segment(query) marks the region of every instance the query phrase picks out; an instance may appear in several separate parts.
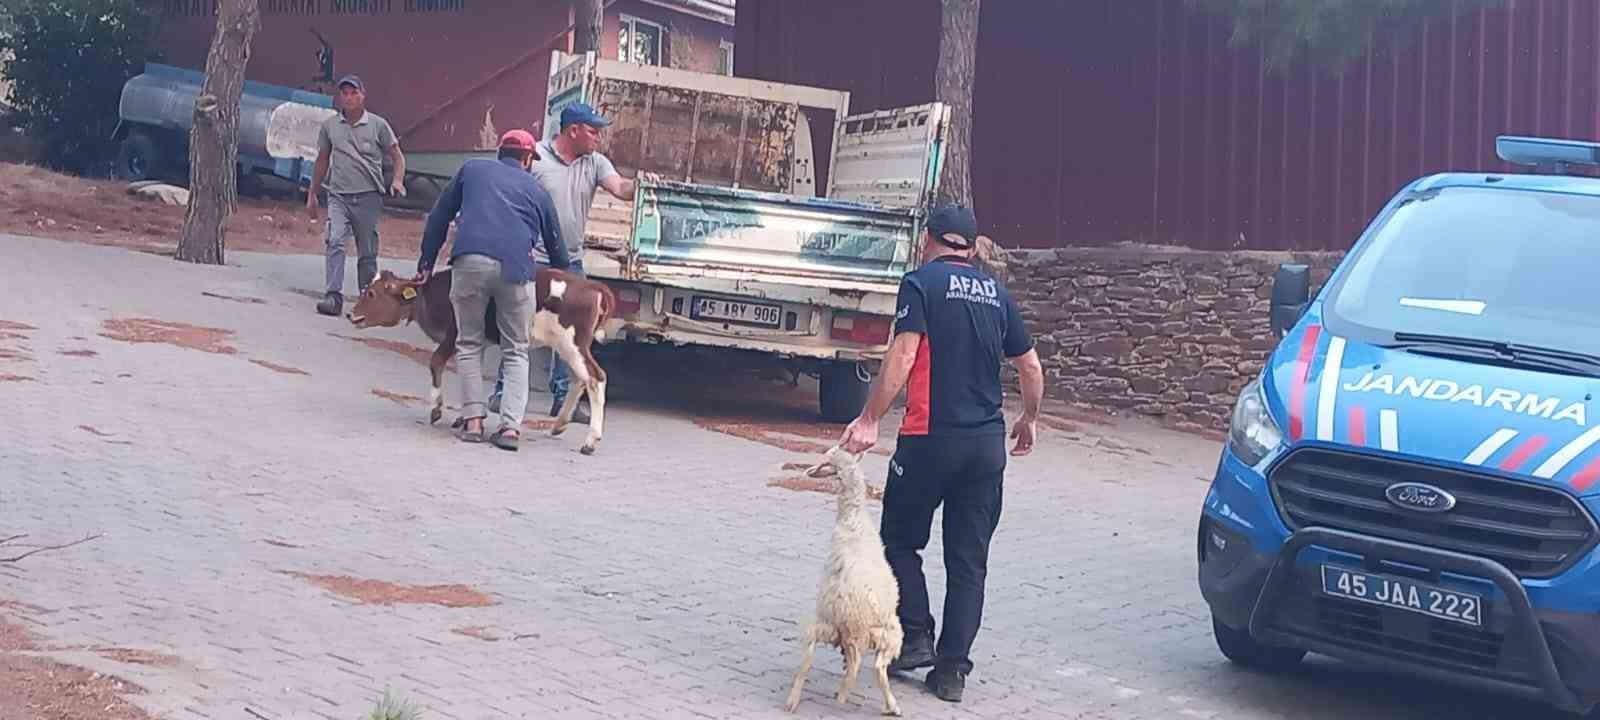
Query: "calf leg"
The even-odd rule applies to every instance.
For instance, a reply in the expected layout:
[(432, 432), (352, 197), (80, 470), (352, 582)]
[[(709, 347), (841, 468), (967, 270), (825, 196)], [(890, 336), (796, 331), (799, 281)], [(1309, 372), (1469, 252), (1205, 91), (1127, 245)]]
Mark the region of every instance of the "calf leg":
[(603, 434), (606, 393), (606, 374), (594, 359), (589, 348), (585, 346), (580, 350), (588, 370), (589, 380), (585, 385), (591, 405), (590, 431), (580, 451), (586, 455), (593, 454)]
[(449, 359), (456, 351), (454, 337), (447, 339), (439, 345), (431, 356), (429, 365), (431, 376), (431, 385), (429, 394), (430, 408), (430, 424), (436, 424), (442, 417), (444, 402), (444, 398), (442, 386), (443, 373)]
[[(568, 336), (553, 346), (562, 360), (566, 361), (570, 369), (576, 376), (576, 387), (568, 393), (559, 411), (555, 426), (551, 429), (551, 436), (562, 434), (571, 422), (572, 415), (581, 396), (590, 391), (593, 379), (589, 372), (588, 365), (583, 362), (577, 349)], [(591, 405), (593, 405), (593, 398), (591, 394)]]

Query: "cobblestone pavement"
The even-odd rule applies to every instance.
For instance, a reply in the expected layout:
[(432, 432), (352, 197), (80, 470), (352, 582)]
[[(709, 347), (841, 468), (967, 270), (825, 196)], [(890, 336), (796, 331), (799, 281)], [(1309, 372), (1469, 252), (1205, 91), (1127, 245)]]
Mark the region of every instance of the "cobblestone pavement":
[[(230, 254), (230, 267), (199, 267), (137, 252), (1, 236), (8, 267), (0, 296), (0, 319), (36, 326), (0, 343), (22, 357), (0, 361), (0, 392), (6, 431), (0, 438), (0, 535), (24, 532), (40, 543), (105, 533), (96, 541), (0, 568), (0, 611), (33, 628), (64, 660), (125, 678), (148, 690), (134, 699), (156, 715), (174, 718), (359, 718), (387, 688), (417, 702), (434, 718), (779, 718), (833, 519), (831, 496), (767, 485), (782, 464), (809, 457), (697, 426), (686, 407), (649, 399), (649, 388), (619, 377), (600, 453), (579, 456), (582, 425), (560, 438), (528, 432), (520, 454), (461, 444), (425, 421), (426, 372), (413, 358), (346, 338), (367, 337), (427, 346), (416, 327), (356, 333), (345, 321), (313, 314), (314, 298), (293, 291), (319, 286), (321, 258)], [(1413, 685), (1316, 659), (1284, 678), (1236, 671), (1216, 652), (1194, 578), (1193, 525), (1217, 448), (1214, 442), (1159, 431), (1089, 427), (1078, 433), (1047, 432), (1034, 456), (1013, 461), (991, 568), (988, 604), (965, 703), (941, 704), (909, 677), (893, 683), (907, 718), (1467, 718), (1539, 714), (1542, 708), (1441, 689), (1416, 698)], [(458, 584), (485, 594), (489, 605), (372, 604), (324, 589), (308, 577), (335, 576), (408, 585)], [(147, 317), (229, 329), (229, 354), (104, 337), (105, 320)], [(867, 717), (877, 714), (876, 690), (864, 671), (850, 707), (833, 703), (841, 662), (821, 651), (797, 717)], [(176, 656), (172, 666), (117, 662), (77, 647), (127, 647)], [(936, 529), (927, 564), (936, 608), (943, 580)], [(880, 482), (887, 460), (869, 455), (869, 474)], [(549, 398), (535, 393), (532, 418)]]

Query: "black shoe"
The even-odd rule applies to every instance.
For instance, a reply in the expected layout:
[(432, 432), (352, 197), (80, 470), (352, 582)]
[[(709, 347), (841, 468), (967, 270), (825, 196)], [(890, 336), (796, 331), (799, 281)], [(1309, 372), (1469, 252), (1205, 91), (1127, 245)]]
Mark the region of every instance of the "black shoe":
[(934, 641), (930, 634), (916, 633), (907, 635), (903, 642), (901, 653), (889, 666), (889, 671), (904, 672), (923, 667), (930, 667), (935, 664)]
[(326, 294), (322, 301), (317, 306), (317, 311), (324, 315), (333, 316), (337, 316), (341, 313), (342, 307), (342, 297), (341, 293), (331, 292)]
[(937, 698), (947, 702), (960, 703), (964, 689), (965, 675), (952, 669), (936, 668), (928, 673), (924, 682)]
[[(574, 410), (571, 422), (585, 425), (590, 424), (590, 417), (584, 410), (580, 399), (580, 405)], [(564, 398), (558, 397), (554, 399), (549, 413), (550, 417), (558, 417)]]

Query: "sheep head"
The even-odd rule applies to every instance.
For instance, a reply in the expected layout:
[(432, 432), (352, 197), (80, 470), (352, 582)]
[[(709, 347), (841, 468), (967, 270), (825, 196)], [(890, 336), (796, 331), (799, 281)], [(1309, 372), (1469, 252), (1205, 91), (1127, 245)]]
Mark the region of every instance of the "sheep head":
[(853, 487), (864, 487), (864, 480), (859, 465), (864, 453), (850, 453), (841, 446), (836, 445), (824, 453), (824, 461), (808, 469), (804, 475), (813, 478), (832, 478), (833, 482), (832, 492), (841, 493)]

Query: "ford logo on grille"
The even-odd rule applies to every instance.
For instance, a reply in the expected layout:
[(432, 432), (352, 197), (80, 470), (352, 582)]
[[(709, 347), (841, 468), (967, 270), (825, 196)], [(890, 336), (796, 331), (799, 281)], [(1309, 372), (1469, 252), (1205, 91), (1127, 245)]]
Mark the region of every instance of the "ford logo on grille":
[(1456, 505), (1456, 498), (1445, 490), (1426, 484), (1411, 482), (1403, 482), (1389, 486), (1385, 492), (1386, 497), (1392, 504), (1405, 509), (1426, 513), (1442, 513), (1450, 510)]

